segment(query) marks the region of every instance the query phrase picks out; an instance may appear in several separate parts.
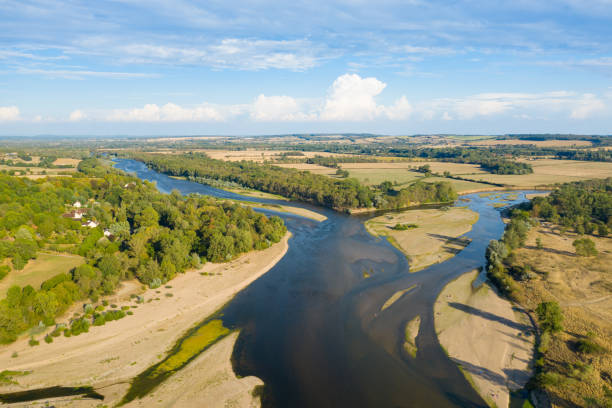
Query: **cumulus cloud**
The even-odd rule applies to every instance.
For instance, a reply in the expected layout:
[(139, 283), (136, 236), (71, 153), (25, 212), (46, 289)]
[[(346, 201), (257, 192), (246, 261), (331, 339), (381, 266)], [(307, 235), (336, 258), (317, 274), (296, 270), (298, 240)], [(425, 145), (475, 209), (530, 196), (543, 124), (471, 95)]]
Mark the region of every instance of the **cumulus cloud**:
[[(473, 120), (484, 117), (509, 116), (526, 120), (533, 118), (557, 118), (582, 120), (607, 110), (612, 95), (577, 94), (569, 91), (560, 91), (537, 93), (483, 93), (460, 98), (443, 98), (412, 102), (404, 95), (393, 102), (385, 104), (377, 100), (388, 85), (374, 77), (362, 77), (357, 74), (345, 74), (335, 78), (326, 95), (320, 98), (306, 99), (285, 95), (258, 95), (250, 104), (216, 105), (206, 103), (193, 107), (185, 107), (171, 102), (164, 105), (147, 104), (142, 107), (112, 111), (105, 119), (111, 121), (184, 122), (194, 121), (209, 122), (225, 121), (231, 118), (244, 118), (260, 122), (288, 122), (321, 121), (358, 122), (380, 120), (404, 121), (413, 118), (420, 120)], [(75, 111), (70, 116), (71, 121), (83, 119), (85, 115), (80, 111)]]
[(12, 121), (19, 120), (20, 118), (20, 111), (18, 107), (16, 106), (7, 106), (5, 107), (0, 107), (0, 121)]
[(213, 121), (221, 121), (225, 120), (224, 115), (216, 107), (205, 105), (189, 108), (182, 107), (173, 103), (168, 103), (162, 106), (155, 104), (146, 104), (144, 107), (125, 110), (115, 110), (106, 119), (110, 121), (131, 121), (154, 122), (200, 121), (204, 122)]
[(287, 96), (265, 96), (264, 94), (260, 94), (253, 104), (250, 116), (253, 119), (259, 121), (303, 121), (315, 119), (316, 115), (314, 114), (308, 114), (301, 111), (302, 108), (295, 98)]
[(370, 120), (377, 116), (382, 112), (383, 108), (377, 105), (374, 98), (381, 93), (386, 86), (386, 84), (373, 77), (363, 78), (356, 74), (344, 74), (336, 79), (332, 85), (320, 116), (321, 119), (326, 120), (357, 121)]
[(77, 109), (70, 113), (69, 118), (69, 120), (74, 122), (82, 120), (86, 118), (86, 116), (82, 111)]

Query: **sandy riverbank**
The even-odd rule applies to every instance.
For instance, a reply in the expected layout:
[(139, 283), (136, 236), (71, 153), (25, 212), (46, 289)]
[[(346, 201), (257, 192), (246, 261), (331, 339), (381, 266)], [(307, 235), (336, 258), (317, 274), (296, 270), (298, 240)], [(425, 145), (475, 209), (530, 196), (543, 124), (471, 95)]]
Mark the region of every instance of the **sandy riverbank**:
[[(365, 225), (369, 232), (375, 235), (387, 236), (390, 242), (403, 252), (410, 259), (410, 271), (414, 272), (425, 268), (430, 265), (444, 261), (452, 257), (470, 243), (468, 239), (457, 238), (471, 230), (472, 226), (478, 219), (477, 213), (464, 207), (452, 207), (446, 210), (438, 209), (408, 210), (397, 213), (390, 213), (368, 220)], [(392, 229), (397, 224), (414, 224), (418, 227), (400, 231)]]
[(515, 313), (510, 302), (500, 297), (491, 286), (486, 283), (475, 289), (471, 286), (478, 274), (477, 270), (463, 275), (447, 285), (441, 293), (434, 306), (436, 331), (440, 342), (449, 355), (462, 369), (467, 378), (486, 401), (498, 407), (509, 407), (510, 391), (522, 388), (532, 375), (531, 361), (533, 354), (533, 334), (529, 334), (531, 327), (526, 316)]
[[(29, 347), (27, 337), (0, 348), (0, 366), (7, 370), (32, 371), (28, 375), (16, 378), (18, 384), (0, 385), (0, 393), (13, 392), (59, 385), (68, 386), (91, 385), (105, 397), (104, 404), (110, 406), (120, 400), (127, 389), (132, 378), (163, 358), (168, 350), (185, 331), (216, 311), (236, 294), (275, 265), (287, 252), (289, 233), (282, 241), (265, 250), (248, 253), (231, 262), (222, 264), (208, 264), (199, 270), (180, 275), (168, 283), (168, 287), (147, 290), (142, 293), (146, 302), (136, 305), (129, 295), (141, 287), (129, 281), (119, 294), (109, 299), (109, 303), (114, 303), (119, 307), (126, 305), (138, 306), (132, 310), (135, 314), (99, 327), (91, 327), (89, 332), (72, 338), (59, 337), (51, 344), (42, 343), (37, 347)], [(209, 372), (227, 372), (227, 364), (236, 335), (230, 335), (197, 358), (193, 363), (215, 365), (206, 367)], [(225, 381), (237, 381), (234, 376), (227, 375), (213, 380), (220, 384), (210, 389), (210, 397), (224, 405), (224, 401), (239, 398), (233, 386), (222, 386)], [(257, 383), (258, 379), (243, 379), (240, 393), (250, 396), (250, 389)], [(192, 387), (202, 387), (204, 383), (212, 381), (208, 376), (192, 376)], [(53, 402), (57, 406), (86, 406), (93, 401)], [(173, 387), (172, 383), (181, 378), (178, 374), (169, 379), (165, 387)], [(221, 359), (215, 350), (227, 357)], [(249, 400), (246, 396), (239, 400)], [(190, 370), (190, 364), (185, 369)]]

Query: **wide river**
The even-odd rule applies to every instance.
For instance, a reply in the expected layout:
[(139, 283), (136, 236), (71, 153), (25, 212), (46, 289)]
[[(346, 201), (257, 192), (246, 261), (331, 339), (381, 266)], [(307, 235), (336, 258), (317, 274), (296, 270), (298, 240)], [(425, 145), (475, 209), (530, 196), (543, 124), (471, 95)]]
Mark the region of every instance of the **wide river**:
[[(263, 379), (265, 386), (262, 400), (264, 407), (377, 407), (487, 407), (485, 403), (442, 349), (435, 334), (433, 305), (441, 290), (450, 280), (485, 264), (484, 254), (489, 241), (500, 237), (504, 228), (498, 209), (493, 208), (491, 198), (468, 195), (457, 203), (479, 213), (479, 220), (465, 236), (473, 240), (466, 248), (450, 260), (411, 274), (406, 257), (386, 241), (369, 235), (362, 224), (367, 217), (349, 216), (317, 207), (291, 203), (323, 213), (329, 218), (321, 223), (295, 216), (280, 213), (292, 235), (286, 255), (272, 269), (241, 292), (223, 309), (222, 319), (225, 326), (241, 330), (233, 354), (234, 368), (239, 376), (253, 375)], [(275, 201), (242, 196), (200, 184), (172, 178), (149, 169), (143, 163), (120, 159), (115, 167), (135, 174), (142, 179), (156, 182), (159, 191), (168, 192), (175, 189), (183, 194), (196, 193), (232, 199), (274, 203)], [(421, 327), (416, 342), (419, 351), (414, 359), (403, 351), (405, 324), (417, 315), (421, 317)], [(394, 293), (413, 286), (417, 286), (383, 311), (381, 307)], [(524, 192), (514, 192), (519, 198), (509, 204), (525, 201)], [(364, 278), (364, 270), (373, 271), (371, 278)]]

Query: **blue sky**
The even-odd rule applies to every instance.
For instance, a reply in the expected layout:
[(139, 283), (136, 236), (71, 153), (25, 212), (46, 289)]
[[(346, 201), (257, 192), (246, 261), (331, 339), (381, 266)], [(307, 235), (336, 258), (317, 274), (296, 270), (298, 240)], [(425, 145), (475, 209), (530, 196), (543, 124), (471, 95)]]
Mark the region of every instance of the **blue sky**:
[(284, 2), (252, 1), (120, 0), (110, 1), (0, 0), (0, 135), (32, 135), (39, 134), (94, 135), (255, 134), (314, 132), (369, 132), (393, 134), (448, 133), (566, 132), (612, 134), (612, 0), (484, 1), (302, 1)]

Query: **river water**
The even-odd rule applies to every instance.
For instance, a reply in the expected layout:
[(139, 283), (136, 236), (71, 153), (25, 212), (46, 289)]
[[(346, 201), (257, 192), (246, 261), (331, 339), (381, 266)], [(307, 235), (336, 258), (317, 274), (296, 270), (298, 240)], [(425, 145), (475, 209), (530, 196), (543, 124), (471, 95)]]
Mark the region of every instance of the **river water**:
[[(293, 203), (325, 214), (329, 218), (321, 223), (292, 215), (280, 214), (292, 234), (287, 254), (268, 272), (236, 296), (222, 311), (224, 326), (242, 330), (233, 353), (234, 369), (239, 376), (253, 375), (263, 379), (265, 386), (262, 400), (264, 407), (487, 407), (485, 403), (465, 379), (455, 363), (448, 358), (438, 342), (434, 327), (433, 305), (442, 288), (451, 280), (485, 264), (484, 254), (490, 240), (499, 238), (505, 229), (498, 210), (491, 205), (495, 200), (477, 195), (467, 195), (457, 203), (479, 213), (479, 220), (465, 236), (473, 240), (466, 248), (450, 260), (411, 274), (406, 257), (386, 241), (368, 234), (363, 225), (364, 217), (349, 216), (325, 209)], [(116, 167), (136, 174), (139, 178), (155, 182), (161, 192), (177, 189), (183, 194), (196, 193), (224, 198), (271, 203), (276, 201), (242, 196), (189, 181), (174, 179), (149, 169), (142, 163), (130, 160), (118, 160)], [(405, 324), (417, 315), (421, 316), (421, 327), (416, 340), (418, 351), (414, 359), (403, 351)], [(394, 293), (415, 286), (383, 312), (381, 307)], [(524, 192), (513, 192), (519, 198), (506, 202), (511, 205), (525, 200)], [(371, 277), (364, 279), (364, 271), (371, 271)]]

